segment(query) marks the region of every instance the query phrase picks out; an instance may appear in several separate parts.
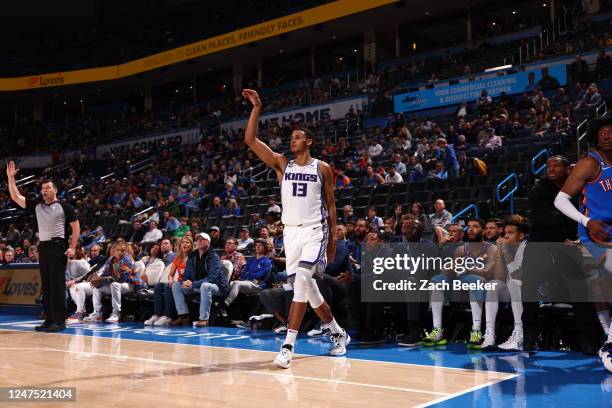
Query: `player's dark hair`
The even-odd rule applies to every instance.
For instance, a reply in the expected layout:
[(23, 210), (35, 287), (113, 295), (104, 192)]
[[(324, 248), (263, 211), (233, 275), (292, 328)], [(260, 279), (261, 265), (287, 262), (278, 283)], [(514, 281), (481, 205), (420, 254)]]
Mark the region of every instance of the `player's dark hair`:
[(589, 142), (592, 147), (597, 147), (598, 141), (598, 136), (599, 132), (603, 127), (612, 126), (612, 116), (606, 114), (606, 116), (598, 119), (594, 119), (590, 121), (588, 125), (587, 136)]
[(467, 223), (472, 222), (477, 222), (480, 226), (480, 227), (484, 229), (485, 225), (485, 223), (482, 219), (474, 217), (475, 218), (469, 218), (467, 221)]
[(293, 130), (298, 131), (302, 131), (307, 139), (311, 139), (312, 140), (312, 144), (311, 147), (314, 146), (315, 138), (315, 136), (313, 132), (309, 129), (305, 127), (297, 127)]
[(530, 229), (527, 221), (523, 216), (514, 214), (516, 215), (512, 215), (505, 218), (505, 222), (506, 226), (515, 226), (518, 230), (520, 232), (524, 234), (528, 234)]

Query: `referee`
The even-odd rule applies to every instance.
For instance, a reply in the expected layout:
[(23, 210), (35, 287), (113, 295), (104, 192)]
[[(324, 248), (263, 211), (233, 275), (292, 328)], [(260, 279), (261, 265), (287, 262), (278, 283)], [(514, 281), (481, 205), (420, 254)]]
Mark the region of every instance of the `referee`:
[[(39, 265), (42, 283), (43, 295), (43, 304), (47, 314), (45, 322), (40, 326), (35, 327), (35, 330), (45, 332), (57, 332), (65, 329), (65, 274), (68, 256), (73, 258), (80, 233), (80, 228), (74, 208), (68, 204), (57, 199), (57, 188), (51, 179), (45, 179), (40, 183), (43, 202), (24, 198), (16, 187), (15, 176), (19, 170), (15, 166), (14, 162), (10, 161), (7, 165), (8, 184), (11, 198), (16, 204), (25, 209), (36, 213), (39, 235)], [(71, 228), (71, 241), (68, 248), (67, 245), (69, 232), (65, 230), (68, 223)]]

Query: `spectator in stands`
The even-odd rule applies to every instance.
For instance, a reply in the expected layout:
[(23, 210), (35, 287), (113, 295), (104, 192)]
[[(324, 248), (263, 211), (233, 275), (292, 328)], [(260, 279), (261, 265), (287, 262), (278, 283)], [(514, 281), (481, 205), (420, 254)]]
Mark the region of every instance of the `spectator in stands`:
[(566, 111), (560, 112), (562, 111), (555, 111), (549, 127), (549, 133), (554, 134), (563, 134), (568, 135), (571, 129), (571, 122), (568, 116)]
[(273, 239), (270, 235), (270, 231), (269, 231), (268, 227), (264, 226), (259, 230), (259, 239), (263, 239), (266, 243), (267, 247), (268, 245), (273, 247)]
[(280, 214), (281, 213), (281, 209), (280, 206), (277, 205), (275, 200), (272, 196), (268, 201), (268, 207), (267, 212), (270, 213), (272, 212)]
[(545, 111), (549, 111), (550, 109), (550, 103), (549, 99), (545, 97), (543, 91), (539, 90), (538, 90), (533, 100), (536, 111), (544, 110)]
[(243, 294), (258, 293), (267, 286), (267, 280), (271, 271), (272, 265), (271, 259), (267, 255), (267, 241), (264, 239), (257, 239), (255, 243), (255, 257), (250, 258), (240, 272), (239, 279), (230, 282), (229, 287), (229, 292), (225, 300), (221, 305), (224, 309), (230, 306), (232, 302), (236, 299), (239, 294)]
[(234, 280), (239, 278), (241, 273), (242, 269), (246, 263), (246, 260), (244, 256), (241, 252), (237, 251), (237, 246), (238, 244), (236, 238), (231, 237), (226, 240), (224, 249), (224, 253), (220, 260), (226, 260), (231, 262), (233, 266), (233, 272), (230, 280)]
[(384, 183), (387, 184), (392, 184), (403, 183), (403, 179), (401, 173), (397, 172), (395, 166), (392, 165), (388, 167), (388, 172), (384, 179)]
[[(85, 258), (85, 253), (83, 249), (80, 245), (77, 245), (74, 258), (68, 260), (65, 273), (65, 284), (67, 289), (73, 289), (90, 271), (90, 264)], [(85, 317), (84, 313), (73, 315), (76, 320), (80, 321)]]
[(366, 186), (375, 186), (379, 184), (383, 184), (384, 183), (384, 179), (379, 173), (375, 172), (372, 166), (368, 166), (366, 170), (366, 175), (363, 177), (361, 185)]
[(138, 220), (134, 220), (131, 227), (130, 231), (127, 234), (127, 242), (142, 242), (143, 239), (145, 234), (145, 231), (140, 221)]
[(149, 255), (143, 257), (139, 260), (135, 262), (136, 268), (140, 277), (148, 288), (154, 288), (155, 286), (161, 279), (166, 266), (161, 258), (161, 245), (158, 243), (154, 243), (149, 250)]
[(185, 296), (194, 293), (199, 293), (200, 297), (199, 320), (194, 323), (194, 327), (204, 327), (208, 326), (211, 306), (213, 296), (225, 296), (229, 290), (228, 281), (222, 270), (220, 259), (216, 253), (210, 247), (210, 237), (205, 233), (201, 233), (196, 236), (196, 244), (197, 248), (189, 257), (185, 270), (184, 277), (182, 282), (175, 282), (171, 285), (176, 306), (178, 317), (169, 324), (172, 326), (180, 326), (191, 325), (191, 320)]
[(14, 262), (17, 263), (23, 263), (23, 261), (25, 257), (25, 255), (23, 251), (23, 247), (20, 245), (16, 245), (14, 249)]
[(343, 206), (342, 213), (338, 220), (339, 224), (342, 224), (353, 223), (356, 221), (356, 217), (354, 216), (354, 212), (353, 207), (349, 204), (347, 204)]
[(225, 190), (221, 193), (220, 197), (222, 200), (226, 200), (237, 196), (238, 192), (234, 185), (230, 183), (226, 183), (225, 186)]
[(333, 163), (331, 166), (333, 171), (333, 183), (335, 188), (337, 189), (348, 188), (352, 187), (351, 179), (343, 173), (342, 169), (338, 168), (334, 168), (334, 167)]
[(9, 245), (13, 247), (19, 242), (20, 242), (21, 237), (21, 233), (16, 229), (14, 224), (10, 223), (5, 238), (8, 244)]
[(176, 255), (175, 251), (173, 250), (173, 246), (171, 240), (166, 238), (161, 241), (161, 258), (163, 262), (166, 267), (170, 265), (173, 261)]
[(368, 210), (367, 217), (367, 221), (372, 228), (373, 228), (379, 229), (384, 227), (383, 221), (381, 217), (377, 216), (377, 211), (375, 207), (370, 207)]
[[(172, 286), (175, 282), (182, 283), (185, 270), (188, 259), (193, 250), (193, 240), (189, 237), (183, 237), (179, 244), (178, 253), (174, 258), (168, 270), (167, 283), (159, 281), (154, 283), (154, 313), (149, 319), (144, 322), (144, 325), (165, 326), (169, 325), (172, 321), (176, 313), (173, 295)], [(165, 268), (161, 262), (162, 270), (162, 274)]]
[(568, 71), (570, 79), (571, 77), (571, 82), (579, 82), (583, 83), (585, 82), (589, 82), (590, 78), (590, 73), (587, 62), (583, 60), (580, 54), (577, 54), (574, 61), (569, 65)]
[(105, 263), (106, 261), (106, 256), (104, 256), (101, 252), (101, 247), (98, 245), (94, 245), (90, 247), (88, 260), (90, 267), (92, 267), (96, 265), (101, 265)]
[(275, 235), (274, 233), (273, 243), (274, 253), (278, 255), (279, 254), (281, 254), (284, 250), (284, 239), (283, 235), (284, 231), (284, 226), (283, 224), (279, 222), (276, 226)]
[(500, 136), (496, 135), (494, 129), (490, 127), (487, 131), (487, 135), (480, 143), (480, 147), (488, 149), (494, 149), (502, 147), (502, 140)]
[(209, 218), (214, 217), (220, 218), (226, 214), (226, 209), (222, 206), (221, 199), (218, 195), (213, 198), (213, 204), (212, 208), (210, 208), (208, 215)]
[(455, 150), (453, 145), (448, 144), (447, 140), (444, 138), (437, 138), (437, 145), (440, 150), (444, 152), (444, 159), (443, 168), (447, 175), (449, 180), (453, 180), (458, 177), (460, 167)]
[(410, 163), (406, 171), (406, 182), (414, 182), (422, 180), (424, 174), (423, 167), (419, 161), (418, 157), (416, 155), (410, 157)]
[(558, 89), (560, 86), (559, 80), (549, 74), (548, 67), (542, 67), (541, 70), (542, 77), (538, 83), (538, 88), (542, 91), (549, 91), (554, 89)]
[(210, 239), (211, 237), (210, 246), (214, 249), (222, 249), (224, 245), (223, 240), (221, 236), (220, 228), (217, 226), (212, 226), (209, 231)]
[(171, 236), (175, 235), (174, 234), (178, 229), (181, 225), (179, 221), (168, 211), (165, 211), (163, 214), (165, 232)]
[(99, 322), (103, 320), (102, 307), (102, 294), (105, 293), (111, 294), (112, 305), (113, 311), (111, 315), (106, 321), (108, 323), (119, 323), (121, 312), (121, 295), (137, 290), (145, 284), (135, 273), (135, 267), (133, 258), (127, 252), (127, 246), (125, 242), (117, 242), (114, 246), (112, 255), (105, 264), (101, 275), (92, 281), (93, 291), (93, 298), (94, 312), (84, 318), (84, 321), (93, 322)]
[[(34, 233), (29, 223), (25, 223), (24, 226), (23, 231), (22, 229), (20, 240), (21, 238), (22, 242), (28, 240), (30, 243), (34, 238)], [(25, 248), (24, 246), (24, 250), (28, 250)]]
[(538, 86), (535, 82), (535, 73), (531, 72), (528, 75), (528, 84), (524, 87), (524, 92), (528, 94), (533, 92), (537, 90)]
[(449, 226), (452, 221), (452, 214), (445, 209), (445, 202), (441, 199), (437, 199), (434, 204), (435, 212), (429, 215), (429, 219), (431, 223), (432, 227), (439, 227), (445, 229)]
[(485, 241), (495, 244), (499, 238), (503, 236), (504, 230), (504, 223), (501, 219), (497, 218), (492, 218), (487, 220), (485, 224), (485, 228), (484, 233), (485, 237)]
[(356, 180), (360, 178), (361, 174), (361, 171), (354, 167), (354, 165), (353, 161), (349, 159), (345, 162), (344, 173), (344, 174), (352, 180)]
[(612, 60), (609, 55), (607, 55), (605, 50), (599, 50), (597, 61), (596, 59), (596, 69), (597, 79), (601, 81), (601, 80), (608, 79), (612, 70)]
[(517, 109), (521, 111), (526, 110), (527, 110), (534, 107), (533, 102), (529, 97), (527, 92), (524, 92), (519, 100), (517, 104)]
[(460, 118), (463, 118), (468, 115), (469, 111), (468, 110), (468, 103), (467, 101), (463, 101), (457, 110), (456, 116)]
[(598, 90), (598, 86), (594, 83), (590, 83), (587, 92), (583, 97), (581, 101), (576, 105), (575, 109), (584, 109), (586, 110), (595, 108), (602, 103), (602, 97)]
[(33, 245), (29, 247), (28, 252), (28, 257), (22, 262), (27, 263), (38, 263), (39, 259), (37, 247)]
[(486, 89), (482, 89), (480, 97), (479, 97), (476, 102), (478, 110), (480, 114), (489, 113), (493, 108), (493, 100), (488, 94)]
[(380, 156), (383, 151), (383, 147), (376, 139), (372, 139), (369, 146), (367, 150), (367, 152), (369, 156), (374, 158)]
[(14, 263), (15, 263), (15, 253), (14, 249), (7, 248), (7, 249), (3, 251), (3, 260), (2, 264), (4, 265), (8, 265)]
[(254, 245), (254, 241), (250, 236), (250, 232), (248, 227), (243, 226), (240, 230), (239, 237), (237, 241), (237, 250), (242, 252), (246, 252), (249, 247), (250, 246)]
[(241, 209), (238, 205), (238, 203), (236, 199), (232, 198), (227, 201), (226, 215), (229, 216), (237, 216), (241, 215), (242, 210)]
[(148, 244), (152, 244), (150, 243), (156, 242), (162, 239), (163, 235), (162, 231), (157, 228), (157, 222), (153, 220), (149, 220), (149, 230), (145, 233), (143, 238), (141, 242), (143, 245)]
[(569, 102), (569, 99), (564, 88), (560, 87), (557, 90), (557, 92), (553, 97), (551, 102), (553, 106), (565, 105), (565, 104)]
[(444, 167), (444, 162), (440, 161), (437, 161), (434, 169), (430, 171), (430, 173), (427, 178), (427, 179), (438, 180), (444, 180), (448, 179), (448, 174)]
[(179, 223), (180, 221), (180, 223), (179, 227), (175, 230), (173, 236), (176, 238), (180, 239), (186, 235), (186, 233), (192, 229), (188, 224), (187, 226), (188, 219), (185, 217), (181, 217)]

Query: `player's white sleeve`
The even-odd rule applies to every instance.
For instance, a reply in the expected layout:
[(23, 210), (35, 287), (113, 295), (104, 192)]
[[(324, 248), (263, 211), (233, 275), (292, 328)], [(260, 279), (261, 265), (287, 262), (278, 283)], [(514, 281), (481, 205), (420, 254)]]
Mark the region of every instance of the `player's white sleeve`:
[(588, 222), (590, 219), (579, 211), (573, 205), (570, 200), (572, 197), (566, 193), (560, 191), (557, 195), (554, 202), (555, 207), (565, 215), (569, 218), (581, 224), (586, 227)]

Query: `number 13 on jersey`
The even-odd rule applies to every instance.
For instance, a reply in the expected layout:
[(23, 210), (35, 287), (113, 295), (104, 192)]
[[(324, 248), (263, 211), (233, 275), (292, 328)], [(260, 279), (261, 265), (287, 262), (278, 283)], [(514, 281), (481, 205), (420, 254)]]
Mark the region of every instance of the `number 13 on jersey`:
[(292, 182), (293, 192), (293, 196), (298, 197), (305, 197), (307, 194), (307, 183), (298, 183), (294, 182), (293, 184)]

